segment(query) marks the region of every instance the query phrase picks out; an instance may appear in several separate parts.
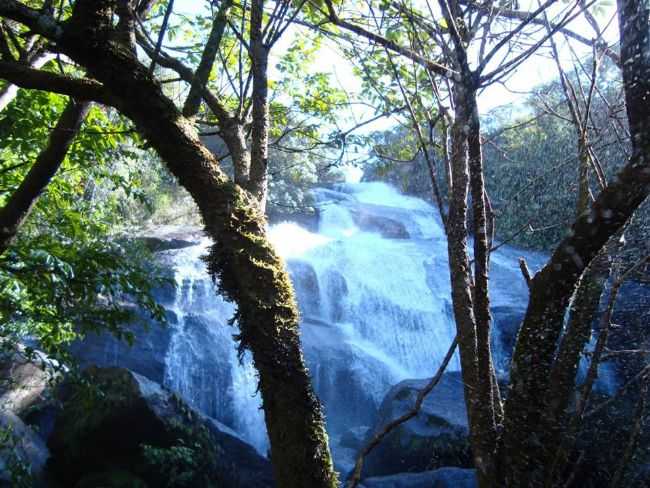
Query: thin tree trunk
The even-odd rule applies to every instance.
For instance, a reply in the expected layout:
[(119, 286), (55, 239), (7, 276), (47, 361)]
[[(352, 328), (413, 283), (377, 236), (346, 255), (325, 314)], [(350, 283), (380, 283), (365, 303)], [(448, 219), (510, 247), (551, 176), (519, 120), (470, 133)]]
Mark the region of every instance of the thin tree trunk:
[(480, 483), (483, 487), (495, 485), (495, 461), (497, 441), (497, 420), (501, 415), (501, 406), (490, 344), (491, 328), (491, 318), (488, 283), (489, 279), (489, 264), (490, 242), (488, 235), (488, 229), (485, 188), (483, 176), (483, 164), (480, 135), (480, 125), (476, 103), (476, 92), (468, 82), (463, 89), (464, 99), (456, 101), (463, 104), (467, 112), (464, 126), (468, 128), (468, 153), (472, 207), (474, 256), (474, 273), (473, 304), (476, 323), (476, 340), (477, 372), (475, 391), (468, 393), (476, 396), (480, 408), (477, 414), (477, 423), (474, 428), (478, 453), (483, 470)]
[(248, 189), (257, 199), (263, 212), (266, 206), (267, 190), (268, 142), (269, 120), (268, 87), (267, 77), (269, 49), (264, 43), (262, 28), (262, 21), (264, 0), (253, 0), (251, 8), (251, 56), (253, 76), (252, 101), (252, 124), (251, 131), (252, 139), (250, 175)]
[(134, 122), (140, 133), (146, 137), (178, 180), (190, 193), (198, 205), (207, 233), (215, 242), (206, 260), (210, 274), (219, 282), (220, 292), (239, 306), (235, 317), (240, 329), (240, 349), (250, 349), (260, 380), (260, 388), (271, 447), (271, 456), (278, 485), (284, 488), (333, 488), (337, 486), (320, 404), (313, 391), (300, 348), (298, 312), (290, 280), (282, 262), (266, 238), (265, 221), (257, 202), (226, 176), (209, 150), (201, 144), (191, 122), (184, 118), (151, 77), (146, 68), (130, 53), (105, 41), (105, 30), (110, 29), (111, 1), (77, 0), (72, 18), (66, 25), (58, 41), (59, 48), (75, 61), (86, 68), (112, 93), (114, 105)]
[(39, 154), (34, 164), (19, 186), (10, 197), (5, 206), (0, 209), (0, 254), (4, 253), (15, 237), (20, 227), (28, 217), (39, 196), (49, 183), (63, 162), (74, 139), (91, 105), (87, 102), (79, 102), (71, 99), (66, 106), (55, 127), (50, 134), (46, 147)]
[(512, 488), (534, 486), (541, 478), (540, 460), (542, 447), (540, 427), (546, 424), (542, 420), (545, 410), (538, 408), (548, 393), (550, 370), (562, 328), (564, 313), (577, 284), (585, 269), (613, 235), (623, 228), (650, 191), (650, 105), (646, 99), (650, 90), (650, 34), (647, 28), (650, 8), (646, 0), (618, 0), (619, 25), (621, 30), (621, 54), (625, 96), (633, 150), (630, 161), (618, 175), (617, 179), (601, 192), (588, 213), (579, 217), (573, 226), (570, 235), (562, 241), (548, 263), (532, 280), (530, 302), (518, 338), (512, 363), (510, 393), (506, 402), (504, 431), (501, 455), (504, 485)]

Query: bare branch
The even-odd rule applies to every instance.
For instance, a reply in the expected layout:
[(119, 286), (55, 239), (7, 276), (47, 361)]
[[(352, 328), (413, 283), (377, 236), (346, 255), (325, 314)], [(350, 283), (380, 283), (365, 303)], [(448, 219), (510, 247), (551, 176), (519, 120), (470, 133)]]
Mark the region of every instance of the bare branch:
[(376, 433), (360, 452), (356, 460), (355, 467), (352, 475), (348, 481), (347, 488), (356, 488), (360, 480), (364, 459), (369, 455), (371, 451), (381, 443), (384, 438), (400, 425), (415, 417), (419, 412), (427, 395), (431, 393), (440, 380), (448, 365), (452, 358), (457, 346), (457, 338), (454, 338), (443, 360), (436, 373), (423, 389), (419, 391), (413, 408), (398, 418), (388, 423)]

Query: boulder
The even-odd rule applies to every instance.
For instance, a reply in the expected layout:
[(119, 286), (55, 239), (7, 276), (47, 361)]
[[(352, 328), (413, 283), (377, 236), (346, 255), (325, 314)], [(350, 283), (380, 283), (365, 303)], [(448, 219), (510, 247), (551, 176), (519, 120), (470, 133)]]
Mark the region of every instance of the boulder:
[(153, 229), (143, 232), (137, 237), (152, 253), (170, 250), (180, 249), (196, 245), (205, 235), (201, 227), (165, 225), (167, 226), (158, 226)]
[(383, 237), (389, 239), (408, 239), (411, 237), (405, 225), (398, 220), (369, 212), (359, 211), (354, 211), (353, 216), (355, 223), (361, 230), (380, 234)]
[(49, 454), (47, 447), (41, 438), (16, 415), (8, 411), (0, 410), (0, 487), (27, 486), (27, 482), (36, 487), (43, 486), (43, 473)]
[(343, 447), (349, 448), (357, 450), (361, 449), (364, 445), (364, 441), (366, 440), (370, 427), (366, 426), (359, 426), (355, 427), (352, 427), (345, 431), (340, 437), (339, 444)]
[(122, 368), (92, 368), (86, 369), (82, 385), (69, 385), (62, 391), (61, 398), (64, 406), (57, 418), (49, 443), (52, 456), (47, 468), (54, 480), (64, 486), (77, 487), (95, 486), (92, 480), (102, 480), (108, 487), (131, 486), (155, 487), (164, 486), (187, 487), (274, 487), (270, 462), (231, 433), (221, 430), (220, 425), (189, 408), (180, 398), (158, 384), (138, 374)]
[(294, 288), (300, 308), (301, 315), (306, 317), (318, 315), (320, 312), (320, 291), (318, 277), (312, 265), (305, 261), (294, 259), (287, 261), (287, 266)]
[(374, 425), (381, 399), (381, 393), (375, 392), (379, 385), (392, 384), (390, 373), (382, 362), (349, 342), (341, 329), (332, 324), (310, 320), (304, 320), (301, 329), (301, 339), (306, 360), (315, 389), (324, 405), (328, 431), (332, 436), (337, 437), (351, 425)]
[(493, 306), (491, 310), (493, 321), (492, 348), (494, 352), (495, 362), (495, 366), (500, 377), (507, 377), (511, 359), (520, 325), (525, 314), (525, 308), (521, 307), (505, 306)]
[[(471, 458), (468, 437), (468, 429), (462, 379), (459, 372), (450, 372), (443, 375), (440, 382), (426, 398), (418, 415), (395, 429), (365, 458), (363, 477), (382, 476), (407, 472), (421, 472), (444, 466), (471, 467)], [(369, 436), (373, 435), (389, 422), (401, 416), (411, 409), (418, 393), (429, 380), (405, 380), (393, 387), (385, 397), (379, 410), (378, 420)]]
[(130, 324), (126, 324), (125, 328), (134, 335), (135, 339), (132, 344), (117, 338), (109, 332), (88, 332), (82, 340), (75, 341), (70, 347), (70, 352), (76, 359), (81, 367), (85, 367), (95, 365), (103, 367), (119, 366), (127, 368), (156, 382), (162, 383), (164, 378), (166, 366), (165, 359), (177, 319), (173, 311), (166, 310), (167, 324), (162, 324), (149, 318), (142, 313), (136, 312), (134, 320)]
[(474, 470), (451, 467), (445, 467), (433, 471), (429, 471), (418, 473), (402, 473), (390, 476), (368, 478), (363, 480), (358, 488), (476, 488), (477, 486)]
[(2, 343), (2, 352), (0, 352), (0, 409), (21, 416), (26, 414), (31, 407), (42, 402), (49, 394), (50, 388), (57, 377), (56, 364), (42, 353), (28, 348), (21, 344), (13, 344)]

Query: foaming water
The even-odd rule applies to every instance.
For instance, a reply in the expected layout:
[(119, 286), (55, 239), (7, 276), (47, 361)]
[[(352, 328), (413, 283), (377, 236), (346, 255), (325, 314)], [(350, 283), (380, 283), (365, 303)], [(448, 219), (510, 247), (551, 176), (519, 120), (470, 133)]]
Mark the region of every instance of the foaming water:
[(174, 268), (177, 290), (174, 302), (171, 308), (177, 318), (166, 357), (165, 385), (182, 395), (191, 405), (207, 415), (215, 418), (238, 433), (240, 437), (254, 446), (260, 453), (265, 454), (268, 444), (257, 386), (257, 378), (250, 356), (246, 353), (240, 365), (233, 335), (237, 333), (237, 328), (228, 324), (235, 311), (234, 305), (223, 300), (216, 292), (215, 287), (207, 273), (201, 257), (206, 254), (210, 241), (204, 238), (198, 245), (166, 253)]
[[(424, 201), (402, 195), (390, 186), (380, 183), (361, 183), (314, 190), (320, 220), (318, 231), (312, 232), (293, 223), (284, 222), (270, 227), (269, 238), (286, 262), (294, 284), (302, 316), (301, 332), (305, 356), (318, 394), (324, 405), (330, 434), (335, 440), (346, 428), (373, 424), (382, 398), (392, 385), (404, 379), (429, 377), (437, 370), (455, 335), (451, 303), (446, 241), (437, 211)], [(227, 324), (235, 309), (217, 296), (200, 257), (205, 253), (208, 241), (204, 240), (199, 245), (167, 253), (179, 286), (173, 309), (178, 318), (167, 357), (166, 384), (180, 393), (196, 407), (228, 426), (264, 454), (268, 446), (259, 397), (256, 391), (257, 378), (249, 356), (239, 366), (233, 336), (237, 329)], [(515, 316), (523, 311), (527, 298), (527, 289), (518, 269), (517, 258), (521, 252), (503, 246), (493, 257), (491, 290), (492, 305)], [(505, 350), (497, 339), (493, 345), (498, 364), (505, 363)], [(527, 254), (528, 263), (534, 268), (541, 261), (541, 257)], [(460, 369), (456, 356), (449, 366), (449, 370)]]

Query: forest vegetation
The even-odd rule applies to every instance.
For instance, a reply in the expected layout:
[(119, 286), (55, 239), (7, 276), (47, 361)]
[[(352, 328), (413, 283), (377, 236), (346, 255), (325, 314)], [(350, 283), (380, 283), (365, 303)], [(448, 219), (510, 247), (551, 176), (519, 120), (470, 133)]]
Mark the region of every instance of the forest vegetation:
[[(0, 347), (5, 363), (19, 353), (35, 364), (57, 370), (51, 389), (71, 383), (95, 392), (110, 383), (100, 373), (96, 382), (78, 367), (71, 345), (100, 330), (130, 344), (143, 340), (128, 327), (135, 314), (165, 323), (170, 319), (155, 293), (176, 284), (144, 236), (163, 225), (199, 226), (212, 243), (203, 262), (221, 297), (234, 304), (239, 356), (250, 355), (257, 374), (275, 482), (281, 488), (362, 487), (364, 458), (398, 425), (417, 415), (427, 392), (435, 389), (454, 353), (458, 353), (464, 393), (471, 467), (479, 488), (583, 486), (582, 472), (605, 463), (608, 474), (588, 486), (647, 486), (650, 461), (650, 433), (647, 426), (649, 373), (646, 295), (637, 305), (640, 320), (620, 333), (613, 316), (630, 283), (648, 285), (650, 162), (650, 3), (646, 0), (549, 0), (536, 2), (455, 0), (264, 0), (184, 2), (175, 0), (0, 0)], [(338, 188), (355, 171), (366, 181), (388, 181), (405, 194), (423, 198), (436, 208), (446, 242), (451, 311), (456, 330), (447, 357), (411, 412), (367, 438), (349, 473), (335, 470), (323, 409), (302, 353), (299, 307), (289, 271), (269, 236), (269, 222), (314, 222), (319, 212), (312, 188)], [(492, 255), (503, 246), (542, 253), (547, 264), (533, 270), (523, 257), (519, 264), (528, 295), (506, 378), (498, 377), (493, 348)], [(231, 486), (212, 474), (221, 451), (212, 451), (204, 430), (174, 425), (182, 447), (143, 446), (143, 457), (168, 469), (167, 486)], [(33, 486), (29, 465), (15, 459), (16, 436), (3, 427), (0, 446), (10, 486)], [(596, 389), (600, 367), (611, 360), (621, 372), (622, 387), (606, 399)], [(620, 445), (597, 460), (583, 445), (585, 437), (611, 433)], [(79, 425), (62, 416), (71, 431), (94, 428), (94, 414), (76, 411)], [(595, 412), (611, 404), (624, 405), (597, 429), (590, 424)], [(546, 80), (520, 79), (540, 62), (552, 73)], [(99, 394), (99, 408), (120, 405), (120, 399)], [(175, 465), (192, 466), (192, 475), (181, 476)], [(11, 379), (3, 378), (0, 391), (11, 391)], [(109, 486), (142, 486), (126, 480)], [(341, 76), (333, 65), (346, 65)]]

